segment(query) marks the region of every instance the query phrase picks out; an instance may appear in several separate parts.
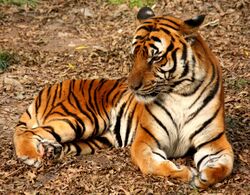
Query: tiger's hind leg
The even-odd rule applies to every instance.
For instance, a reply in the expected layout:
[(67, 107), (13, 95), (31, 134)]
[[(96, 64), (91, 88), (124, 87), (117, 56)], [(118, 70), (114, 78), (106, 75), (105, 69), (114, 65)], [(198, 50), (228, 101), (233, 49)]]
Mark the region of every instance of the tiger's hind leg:
[(214, 142), (206, 144), (199, 148), (195, 154), (194, 158), (195, 162), (198, 172), (197, 176), (193, 178), (191, 184), (196, 187), (205, 189), (209, 186), (211, 185), (219, 182), (229, 175), (232, 171), (234, 158), (233, 157), (233, 152), (231, 146), (227, 140), (225, 134), (222, 134), (222, 137)]
[(69, 122), (71, 118), (67, 118), (67, 120), (56, 120), (44, 125), (38, 127), (30, 128), (27, 127), (27, 124), (23, 123), (19, 123), (16, 127), (14, 135), (14, 144), (17, 157), (25, 163), (32, 166), (39, 167), (44, 156), (53, 157), (58, 157), (62, 155), (63, 148), (61, 144), (67, 142), (74, 140), (76, 137), (76, 130), (72, 128)]
[(114, 140), (109, 131), (101, 135), (90, 138), (84, 139), (85, 134), (88, 134), (92, 132), (91, 128), (88, 133), (86, 129), (85, 132), (78, 132), (69, 125), (69, 117), (67, 121), (65, 120), (56, 120), (48, 124), (48, 126), (43, 126), (31, 129), (27, 129), (26, 125), (17, 125), (14, 135), (14, 143), (17, 157), (25, 163), (37, 167), (41, 165), (42, 160), (45, 156), (49, 158), (60, 158), (66, 155), (71, 154), (75, 155), (82, 154), (87, 154), (94, 153), (95, 150), (112, 146), (114, 144)]

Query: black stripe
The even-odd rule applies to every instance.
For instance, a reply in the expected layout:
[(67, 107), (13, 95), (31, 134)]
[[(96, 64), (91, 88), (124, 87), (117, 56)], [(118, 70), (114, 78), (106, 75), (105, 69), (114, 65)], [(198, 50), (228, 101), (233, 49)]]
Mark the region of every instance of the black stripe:
[(41, 104), (41, 97), (44, 90), (41, 90), (38, 95), (37, 97), (35, 106), (36, 110), (36, 115)]
[(31, 133), (33, 135), (38, 137), (40, 139), (35, 138), (39, 141), (40, 141), (44, 139), (44, 138), (37, 134), (32, 130), (25, 130), (27, 131), (23, 131), (23, 134)]
[(94, 120), (93, 122), (92, 120), (92, 124), (94, 121), (94, 131), (92, 132), (92, 136), (98, 135), (96, 134), (98, 133), (100, 129), (99, 128), (99, 124), (95, 114), (92, 110), (88, 105), (87, 103), (86, 106), (87, 109), (91, 114)]
[(153, 30), (153, 26), (151, 25), (146, 25), (148, 26), (144, 25), (142, 26), (141, 26), (137, 29), (137, 33), (142, 30), (145, 30), (151, 32)]
[[(85, 125), (81, 118), (79, 117), (75, 114), (71, 112), (62, 104), (61, 103), (61, 107), (66, 114), (72, 116), (77, 121), (81, 124), (82, 128), (81, 129), (77, 129), (71, 122), (70, 120), (70, 123), (68, 119), (63, 119), (61, 120), (68, 121), (68, 123), (74, 131), (75, 133), (75, 138), (78, 138), (83, 135), (83, 131), (85, 130)], [(71, 124), (73, 125), (70, 125)]]
[(81, 139), (86, 129), (84, 122), (83, 124), (85, 126), (82, 126), (82, 123), (80, 127), (79, 122), (77, 119), (76, 124), (76, 137), (79, 139)]
[(160, 25), (173, 29), (177, 31), (179, 30), (179, 29), (175, 27), (168, 24), (160, 23)]
[(154, 44), (150, 43), (149, 46), (157, 51), (156, 52), (157, 54), (159, 52), (159, 50)]
[(179, 80), (173, 82), (173, 84), (171, 84), (171, 87), (174, 88), (179, 85), (185, 81), (193, 82), (192, 81), (192, 80), (188, 78)]
[[(65, 154), (66, 154), (70, 151), (71, 147), (70, 149), (70, 143), (64, 143), (63, 146)], [(64, 149), (67, 148), (67, 150)]]
[(98, 136), (94, 138), (96, 139), (96, 140), (105, 145), (109, 147), (112, 147), (113, 145), (106, 137)]
[(121, 119), (123, 115), (126, 104), (126, 101), (121, 107), (118, 113), (116, 122), (114, 130), (114, 133), (116, 137), (117, 143), (118, 141), (118, 146), (122, 147), (120, 146), (122, 146), (122, 141), (120, 132), (121, 128), (120, 130), (121, 126)]
[[(219, 88), (220, 83), (219, 78), (219, 76), (217, 76), (217, 78), (215, 82), (215, 87), (214, 85), (212, 89), (211, 89), (209, 93), (203, 101), (202, 105), (192, 114), (191, 113), (191, 117), (185, 122), (185, 124), (192, 120), (209, 102), (213, 99), (217, 92)], [(204, 92), (209, 86), (211, 87), (210, 85), (212, 82), (214, 80), (211, 80), (208, 85), (204, 88), (198, 97), (192, 104), (189, 108), (191, 108), (198, 100)], [(215, 72), (213, 70), (213, 74), (212, 79), (214, 78), (214, 76)]]
[(134, 119), (135, 121), (134, 117), (134, 113), (135, 115), (136, 108), (138, 104), (136, 103), (133, 110), (132, 111), (129, 115), (128, 118), (127, 124), (128, 124), (127, 126), (126, 133), (125, 137), (124, 146), (127, 146), (128, 145), (128, 141), (129, 135), (131, 131), (131, 127), (133, 122)]
[(107, 126), (105, 119), (103, 117), (101, 112), (100, 111), (100, 106), (102, 105), (99, 105), (99, 100), (97, 96), (97, 90), (99, 93), (99, 91), (103, 85), (104, 84), (103, 80), (100, 80), (97, 87), (94, 89), (94, 96), (93, 100), (94, 98), (94, 103), (98, 114), (102, 119), (104, 123), (104, 130), (106, 130)]
[(170, 35), (171, 34), (169, 30), (168, 32), (168, 30), (164, 28), (161, 28), (159, 29), (168, 35)]
[(47, 131), (47, 132), (51, 133), (56, 140), (56, 141), (60, 143), (61, 142), (61, 138), (59, 134), (57, 134), (52, 126), (43, 126), (41, 127)]
[(194, 90), (187, 92), (189, 93), (186, 92), (180, 95), (185, 96), (190, 96), (194, 94), (200, 87), (204, 81), (205, 80), (200, 80), (198, 84), (192, 89)]
[(157, 17), (154, 19), (164, 20), (169, 22), (172, 23), (178, 27), (180, 25), (174, 21), (169, 19), (170, 18), (161, 17)]
[[(115, 105), (115, 101), (120, 93), (120, 91), (118, 89), (117, 91), (113, 97), (111, 101), (111, 105)], [(118, 97), (118, 99), (119, 99), (119, 98)]]
[(196, 147), (194, 147), (198, 150), (207, 144), (211, 143), (219, 139), (224, 135), (224, 131), (220, 133), (215, 137), (210, 140), (200, 144)]
[(173, 61), (173, 66), (169, 71), (170, 74), (173, 74), (175, 72), (177, 64), (177, 59), (176, 55), (178, 48), (177, 48), (171, 53), (171, 57)]
[(87, 80), (82, 80), (80, 87), (82, 87), (80, 89), (82, 93), (83, 97), (84, 95), (84, 86)]
[[(101, 106), (103, 111), (104, 111), (105, 116), (109, 121), (109, 116), (105, 107), (104, 102), (104, 98), (102, 98), (106, 95), (103, 95), (101, 99), (101, 105), (99, 105), (99, 107)], [(98, 92), (101, 90), (105, 83), (106, 85), (107, 81), (108, 80), (102, 79), (101, 79), (97, 88), (95, 92), (98, 90)], [(104, 120), (103, 117), (102, 118), (104, 121), (104, 126), (105, 124), (104, 130), (108, 129), (107, 128), (107, 121)], [(99, 112), (99, 109), (98, 110)]]
[(185, 43), (181, 42), (183, 47), (182, 50), (182, 55), (181, 59), (185, 61), (186, 61), (187, 57), (187, 47)]
[(161, 42), (161, 41), (158, 37), (154, 36), (152, 36), (151, 39), (152, 39), (156, 42)]
[(30, 119), (32, 118), (30, 113), (28, 109), (26, 109), (26, 112)]
[[(109, 121), (110, 121), (110, 117), (108, 113), (107, 112), (107, 108), (106, 108), (104, 100), (106, 99), (102, 98), (101, 99), (102, 107), (106, 117), (108, 120)], [(105, 92), (104, 95), (103, 97), (105, 97)]]
[(63, 83), (61, 81), (60, 83), (59, 86), (60, 84), (59, 93), (59, 98), (61, 98), (62, 93)]
[[(214, 64), (212, 67), (212, 75), (210, 79), (209, 78), (210, 81), (209, 82), (204, 88), (200, 94), (192, 104), (189, 108), (191, 108), (200, 98), (204, 93), (206, 89), (207, 91), (207, 88), (211, 85), (215, 78), (216, 74)], [(219, 82), (218, 80), (217, 82)]]
[(199, 169), (200, 171), (200, 166), (203, 160), (207, 158), (208, 157), (210, 157), (218, 154), (224, 150), (223, 148), (222, 150), (220, 150), (217, 152), (212, 154), (208, 154), (203, 157), (198, 161), (196, 165), (198, 171)]
[(93, 97), (91, 94), (92, 89), (93, 91), (96, 89), (93, 89), (93, 85), (95, 80), (91, 80), (90, 85), (89, 83), (88, 94), (89, 96), (88, 101), (89, 105), (90, 103), (90, 108), (93, 112), (92, 113), (94, 112), (96, 115), (96, 111), (94, 105), (92, 101)]
[(217, 81), (215, 86), (214, 87), (203, 101), (202, 105), (197, 109), (195, 113), (192, 114), (188, 121), (184, 122), (187, 123), (197, 116), (200, 111), (213, 99), (217, 92), (219, 87), (219, 81)]
[(87, 146), (91, 149), (91, 153), (89, 154), (94, 154), (95, 150), (91, 145), (91, 143), (90, 145), (87, 141), (86, 143), (85, 141), (86, 145), (89, 145)]
[(157, 152), (153, 151), (152, 152), (152, 153), (157, 155), (164, 159), (165, 160), (167, 160), (166, 157)]
[[(75, 139), (80, 138), (82, 133), (81, 132), (82, 129), (79, 129), (76, 127), (75, 126), (69, 119), (65, 118), (63, 119), (56, 119), (59, 121), (63, 121), (68, 124), (75, 133)], [(83, 126), (84, 128), (85, 130), (85, 126)], [(78, 123), (77, 125), (79, 126)]]
[[(56, 85), (56, 89), (53, 91), (55, 91), (52, 101), (51, 105), (50, 103), (51, 107), (50, 109), (47, 113), (46, 115), (44, 111), (44, 121), (46, 121), (46, 120), (50, 115), (52, 110), (55, 109), (56, 106), (54, 104), (57, 98), (57, 95), (58, 85)], [(51, 97), (50, 95), (48, 102), (47, 100), (47, 107), (50, 100), (50, 96)]]
[(58, 84), (55, 86), (57, 88), (53, 91), (55, 91), (54, 94), (51, 105), (52, 108), (49, 110), (51, 111), (54, 106), (55, 101), (57, 98), (57, 96)]
[(140, 39), (140, 40), (145, 38), (145, 36), (138, 35), (133, 39)]
[(167, 108), (162, 105), (159, 101), (155, 101), (154, 103), (160, 107), (168, 116), (170, 118), (176, 129), (178, 129), (177, 126), (177, 125), (169, 111), (168, 112)]
[[(52, 113), (51, 111), (50, 116), (54, 114), (59, 114), (57, 115), (61, 116), (67, 117), (67, 114), (57, 111), (53, 112)], [(46, 119), (47, 119), (47, 118), (46, 117)]]
[(183, 62), (184, 64), (183, 63), (184, 69), (180, 77), (181, 78), (185, 77), (188, 73), (189, 71), (189, 62), (187, 61), (188, 62), (185, 61)]
[(27, 124), (25, 122), (19, 121), (17, 125), (16, 126), (16, 127), (20, 126), (24, 126), (27, 127)]
[(203, 104), (206, 105), (213, 99), (217, 92), (219, 88), (220, 83), (218, 78), (216, 81), (216, 83), (214, 87), (210, 92), (207, 97), (203, 100)]
[(70, 85), (69, 90), (72, 92), (74, 92), (75, 84), (75, 79), (73, 79), (70, 81)]
[(88, 140), (88, 143), (90, 143), (94, 145), (96, 147), (94, 148), (101, 149), (101, 147), (94, 141), (96, 140)]
[[(113, 97), (111, 101), (112, 105), (112, 106), (116, 106), (116, 104), (123, 96), (126, 92), (126, 90), (123, 91), (117, 90), (117, 92)], [(115, 100), (119, 100), (117, 101), (115, 103)]]
[(116, 80), (116, 81), (112, 88), (107, 92), (105, 100), (107, 104), (109, 102), (108, 99), (111, 94), (111, 92), (112, 94), (115, 89), (116, 89), (120, 82), (120, 80)]
[(124, 115), (128, 115), (127, 114), (130, 109), (129, 108), (133, 99), (134, 99), (134, 95), (135, 94), (131, 93), (128, 98), (126, 102), (127, 102), (127, 105), (126, 110), (124, 114)]
[(204, 122), (203, 123), (200, 128), (190, 135), (189, 139), (190, 141), (198, 134), (208, 126), (216, 117), (221, 108), (220, 106), (215, 112), (212, 117), (211, 117), (207, 120)]
[(189, 70), (189, 62), (185, 60), (187, 60), (187, 48), (186, 44), (182, 43), (183, 47), (182, 51), (182, 55), (181, 60), (182, 58), (183, 62), (184, 69), (180, 77), (180, 78), (184, 77), (188, 74)]
[(166, 132), (169, 138), (169, 133), (165, 125), (154, 115), (148, 107), (147, 104), (145, 107), (147, 111), (154, 119), (158, 124), (158, 126), (159, 124), (161, 128), (164, 129), (165, 133)]
[(92, 117), (84, 110), (83, 109), (80, 103), (74, 93), (72, 93), (72, 97), (73, 97), (77, 106), (77, 110), (81, 110), (79, 111), (88, 118), (91, 122), (92, 124), (93, 122)]
[(141, 125), (143, 124), (140, 124), (140, 126), (146, 133), (150, 135), (150, 138), (151, 136), (156, 143), (158, 148), (160, 149), (161, 147), (159, 142), (150, 131), (146, 128)]
[(80, 80), (79, 91), (83, 91), (82, 90), (84, 84), (84, 81), (82, 80)]
[[(48, 107), (51, 99), (51, 88), (53, 87), (49, 87), (47, 91), (47, 95), (45, 96), (49, 97), (44, 101), (46, 101), (46, 105), (45, 105), (43, 113), (41, 117), (41, 118), (45, 118), (44, 119), (48, 117), (49, 113), (53, 108), (52, 104), (50, 104), (51, 106), (50, 110), (49, 110), (46, 115), (46, 112)], [(55, 94), (56, 94), (55, 92), (53, 98), (55, 98)]]
[(71, 144), (75, 147), (76, 151), (76, 154), (77, 156), (81, 154), (81, 147), (76, 144), (78, 143), (71, 142)]

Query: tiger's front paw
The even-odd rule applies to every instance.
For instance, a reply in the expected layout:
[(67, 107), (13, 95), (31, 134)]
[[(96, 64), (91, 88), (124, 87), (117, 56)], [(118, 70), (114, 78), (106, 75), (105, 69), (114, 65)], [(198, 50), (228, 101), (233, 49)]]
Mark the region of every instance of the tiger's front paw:
[(221, 179), (216, 178), (216, 174), (218, 174), (220, 173), (220, 169), (214, 169), (210, 167), (207, 167), (206, 169), (200, 172), (194, 177), (193, 178), (191, 182), (191, 186), (195, 188), (202, 189), (206, 189), (210, 186), (220, 181)]
[(57, 159), (62, 157), (63, 155), (63, 149), (62, 145), (57, 142), (48, 140), (42, 140), (39, 145), (39, 147), (38, 147), (40, 151), (41, 151), (43, 156), (45, 156), (50, 159)]
[(29, 165), (36, 167), (40, 167), (42, 163), (43, 158), (46, 157), (50, 159), (58, 158), (59, 157), (63, 154), (62, 145), (52, 140), (48, 140), (44, 139), (40, 140), (36, 139), (17, 139), (13, 141), (15, 142), (15, 147), (17, 158), (19, 159), (26, 164)]

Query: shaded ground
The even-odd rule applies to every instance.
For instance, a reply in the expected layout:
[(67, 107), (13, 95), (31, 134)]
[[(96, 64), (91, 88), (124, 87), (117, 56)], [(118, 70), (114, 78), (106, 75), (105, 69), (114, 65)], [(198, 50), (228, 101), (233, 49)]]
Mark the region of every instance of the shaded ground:
[[(95, 78), (99, 77), (112, 78), (127, 75), (130, 64), (129, 53), (131, 39), (136, 26), (134, 10), (129, 8), (125, 5), (113, 5), (88, 1), (52, 0), (54, 1), (41, 1), (36, 8), (8, 6), (0, 5), (0, 49), (10, 51), (15, 55), (15, 63), (5, 72), (0, 74), (0, 144), (0, 194), (16, 193), (25, 194), (55, 194), (85, 194), (89, 193), (116, 194), (198, 194), (197, 190), (192, 190), (188, 185), (161, 177), (143, 176), (130, 161), (129, 149), (112, 149), (105, 151), (101, 151), (94, 155), (74, 158), (56, 162), (50, 162), (38, 169), (31, 168), (18, 162), (14, 155), (11, 137), (13, 133), (13, 129), (20, 115), (31, 102), (33, 97), (45, 84), (58, 82), (64, 79), (81, 78)], [(205, 25), (200, 31), (219, 58), (223, 67), (225, 86), (225, 99), (227, 131), (235, 152), (235, 166), (232, 174), (228, 179), (201, 193), (206, 194), (212, 193), (231, 194), (250, 194), (250, 188), (250, 119), (249, 102), (250, 28), (250, 6), (248, 2), (240, 0), (200, 1), (179, 0), (169, 1), (158, 1), (155, 9), (157, 14), (166, 13), (178, 16), (185, 19), (200, 13), (207, 14)], [(190, 158), (177, 159), (178, 163), (190, 164)]]

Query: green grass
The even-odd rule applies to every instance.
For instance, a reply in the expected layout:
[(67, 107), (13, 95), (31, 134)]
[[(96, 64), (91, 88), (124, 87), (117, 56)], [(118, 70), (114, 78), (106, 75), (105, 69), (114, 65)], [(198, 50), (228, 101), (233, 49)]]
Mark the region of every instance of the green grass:
[(6, 52), (0, 51), (0, 72), (6, 70), (10, 63), (13, 58), (13, 55), (8, 52)]
[(134, 6), (140, 7), (147, 6), (145, 5), (150, 6), (152, 6), (155, 2), (155, 0), (109, 0), (109, 3), (114, 4), (121, 4), (128, 3), (130, 7), (136, 7)]
[(0, 0), (0, 4), (8, 4), (20, 6), (27, 5), (31, 6), (35, 6), (37, 2), (37, 0)]
[(246, 87), (250, 84), (250, 80), (243, 78), (238, 78), (240, 79), (228, 80), (227, 79), (226, 83), (228, 86), (228, 88), (238, 90), (242, 89)]

